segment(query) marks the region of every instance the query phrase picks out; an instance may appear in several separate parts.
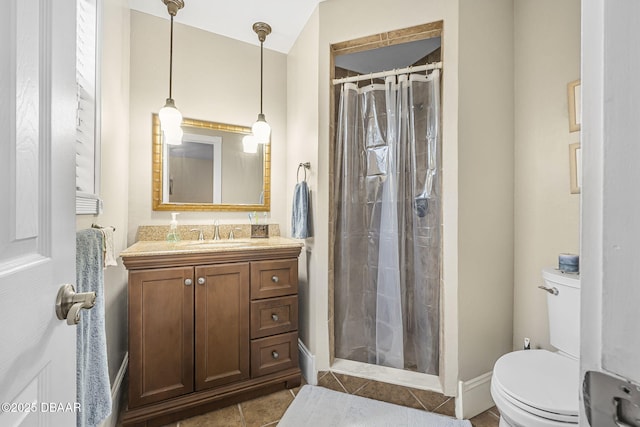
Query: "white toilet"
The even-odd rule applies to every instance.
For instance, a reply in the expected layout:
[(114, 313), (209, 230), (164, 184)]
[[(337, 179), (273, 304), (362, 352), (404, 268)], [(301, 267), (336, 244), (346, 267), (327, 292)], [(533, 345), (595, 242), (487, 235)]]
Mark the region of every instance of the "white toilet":
[(580, 284), (578, 276), (574, 274), (566, 274), (552, 268), (545, 268), (542, 273), (548, 294), (547, 300), (549, 320), (550, 342), (559, 351), (555, 352), (544, 350), (524, 350), (505, 354), (495, 363), (491, 385), (491, 395), (501, 415), (499, 427), (567, 427), (571, 425), (578, 425), (580, 381), (579, 377), (580, 311)]

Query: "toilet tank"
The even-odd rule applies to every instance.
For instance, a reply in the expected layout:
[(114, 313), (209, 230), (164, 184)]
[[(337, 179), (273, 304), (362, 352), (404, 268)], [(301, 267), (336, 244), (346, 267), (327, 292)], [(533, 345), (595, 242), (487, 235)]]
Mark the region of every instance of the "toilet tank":
[(547, 294), (547, 299), (549, 323), (550, 343), (560, 351), (576, 358), (579, 358), (580, 340), (580, 284), (579, 275), (572, 273), (564, 273), (554, 268), (544, 268), (542, 273), (546, 288), (557, 289), (557, 295), (550, 293)]

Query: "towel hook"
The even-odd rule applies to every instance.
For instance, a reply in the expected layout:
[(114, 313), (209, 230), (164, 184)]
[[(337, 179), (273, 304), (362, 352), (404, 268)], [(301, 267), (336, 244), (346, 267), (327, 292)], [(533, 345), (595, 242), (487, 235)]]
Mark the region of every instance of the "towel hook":
[(305, 163), (300, 163), (297, 170), (297, 182), (299, 182), (299, 174), (300, 168), (303, 168), (304, 172), (304, 181), (306, 181), (307, 177), (307, 170), (310, 169), (310, 162), (303, 162)]

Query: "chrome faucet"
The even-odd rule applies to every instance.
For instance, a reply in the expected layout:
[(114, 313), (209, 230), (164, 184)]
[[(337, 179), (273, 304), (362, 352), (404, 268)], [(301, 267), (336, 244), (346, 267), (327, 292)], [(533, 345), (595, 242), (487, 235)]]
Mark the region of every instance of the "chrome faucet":
[(204, 241), (204, 235), (202, 229), (197, 229), (196, 228), (189, 230), (192, 232), (198, 232), (198, 241)]
[(215, 220), (214, 225), (214, 233), (213, 240), (220, 240), (219, 231), (219, 225), (218, 220)]

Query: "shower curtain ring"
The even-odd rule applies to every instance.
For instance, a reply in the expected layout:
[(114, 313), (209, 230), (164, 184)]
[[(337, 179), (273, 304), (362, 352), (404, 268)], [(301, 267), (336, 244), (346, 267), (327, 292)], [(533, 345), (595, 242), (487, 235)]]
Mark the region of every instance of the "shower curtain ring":
[(370, 73), (370, 81), (371, 85), (375, 84), (373, 82), (373, 76), (372, 78), (373, 73)]

